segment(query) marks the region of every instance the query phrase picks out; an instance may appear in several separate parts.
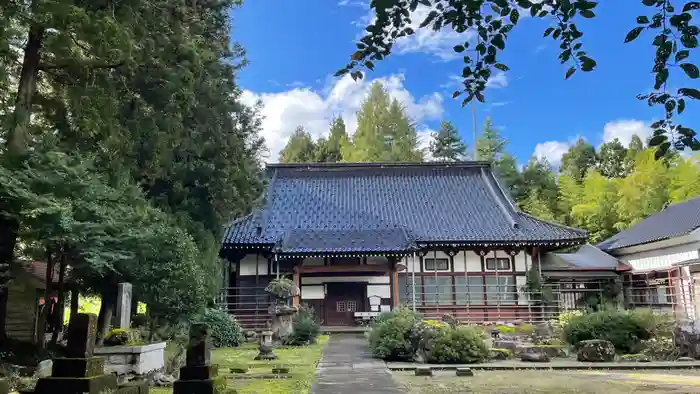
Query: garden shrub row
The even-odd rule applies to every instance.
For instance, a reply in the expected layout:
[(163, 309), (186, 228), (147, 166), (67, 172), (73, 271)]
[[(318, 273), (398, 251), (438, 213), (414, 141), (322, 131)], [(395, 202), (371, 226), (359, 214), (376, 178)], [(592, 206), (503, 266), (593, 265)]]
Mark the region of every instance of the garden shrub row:
[(369, 335), (370, 346), (375, 357), (390, 361), (412, 361), (417, 354), (429, 363), (442, 363), (446, 364), (463, 363), (476, 363), (488, 359), (489, 353), (481, 332), (471, 327), (430, 320), (424, 322), (420, 314), (404, 308), (399, 308), (394, 311), (381, 314), (375, 321)]

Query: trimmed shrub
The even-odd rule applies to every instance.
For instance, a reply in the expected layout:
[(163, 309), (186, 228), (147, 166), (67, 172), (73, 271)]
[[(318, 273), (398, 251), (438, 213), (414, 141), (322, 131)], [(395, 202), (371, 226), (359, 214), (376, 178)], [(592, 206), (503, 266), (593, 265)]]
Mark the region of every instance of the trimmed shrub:
[(480, 333), (472, 328), (464, 326), (459, 326), (454, 328), (440, 329), (430, 343), (427, 361), (431, 363), (449, 364), (466, 363), (477, 363), (486, 360), (489, 356), (489, 351)]
[(238, 347), (242, 342), (244, 337), (241, 326), (238, 323), (231, 315), (224, 311), (213, 308), (208, 308), (193, 321), (200, 323), (205, 323), (209, 325), (213, 346), (217, 348), (228, 347)]
[(571, 317), (563, 325), (564, 337), (569, 344), (576, 345), (582, 341), (597, 339), (606, 340), (612, 343), (618, 352), (629, 354), (638, 353), (642, 348), (641, 341), (650, 339), (658, 335), (663, 336), (668, 330), (667, 317), (642, 310), (631, 311), (614, 309), (610, 309)]
[(412, 327), (422, 320), (418, 313), (405, 308), (398, 308), (394, 311), (381, 313), (373, 323), (369, 337), (370, 346), (374, 356), (385, 360), (398, 361), (412, 361), (414, 354), (414, 350), (410, 339)]
[(104, 342), (104, 346), (133, 346), (142, 345), (146, 342), (142, 340), (140, 331), (136, 329), (113, 329), (105, 335)]
[(294, 318), (293, 325), (293, 332), (282, 339), (282, 344), (290, 346), (301, 346), (315, 343), (317, 338), (320, 333), (320, 327), (317, 321), (313, 308), (305, 307), (301, 307)]

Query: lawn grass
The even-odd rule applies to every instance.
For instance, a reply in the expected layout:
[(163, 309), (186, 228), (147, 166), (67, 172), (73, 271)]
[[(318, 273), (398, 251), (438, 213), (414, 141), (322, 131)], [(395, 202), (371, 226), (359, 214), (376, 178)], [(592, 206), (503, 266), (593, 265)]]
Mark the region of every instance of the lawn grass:
[[(700, 392), (700, 378), (694, 379), (677, 372), (648, 371), (649, 380), (640, 374), (609, 372), (594, 373), (577, 371), (474, 371), (475, 377), (456, 377), (454, 371), (435, 371), (433, 377), (416, 377), (412, 372), (393, 372), (394, 379), (409, 393), (428, 393), (433, 394), (456, 393), (501, 394), (625, 394), (633, 393), (638, 394), (683, 394)], [(697, 373), (689, 372), (691, 376)]]
[[(219, 364), (219, 375), (226, 377), (227, 389), (234, 389), (243, 394), (281, 394), (292, 393), (299, 394), (308, 393), (315, 376), (316, 366), (328, 341), (329, 336), (319, 336), (317, 344), (303, 347), (281, 347), (274, 350), (279, 359), (270, 361), (255, 361), (254, 357), (258, 354), (257, 344), (246, 344), (237, 348), (218, 349), (212, 352), (212, 364)], [(247, 374), (270, 373), (273, 366), (288, 366), (290, 378), (286, 379), (271, 379), (267, 380), (255, 379), (234, 379), (235, 374), (230, 373), (230, 367), (249, 367)], [(150, 392), (154, 394), (172, 394), (172, 389), (151, 388)]]

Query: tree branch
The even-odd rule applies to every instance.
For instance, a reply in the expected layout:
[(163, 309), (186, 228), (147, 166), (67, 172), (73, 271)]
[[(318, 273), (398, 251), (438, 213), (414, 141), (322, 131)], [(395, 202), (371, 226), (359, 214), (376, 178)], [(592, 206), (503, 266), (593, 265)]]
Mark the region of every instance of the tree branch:
[(84, 67), (92, 69), (112, 69), (122, 67), (126, 62), (122, 60), (117, 62), (107, 63), (100, 61), (90, 61), (82, 63), (80, 62), (73, 62), (61, 64), (43, 64), (39, 65), (39, 70), (44, 71), (59, 69), (63, 69), (71, 67)]

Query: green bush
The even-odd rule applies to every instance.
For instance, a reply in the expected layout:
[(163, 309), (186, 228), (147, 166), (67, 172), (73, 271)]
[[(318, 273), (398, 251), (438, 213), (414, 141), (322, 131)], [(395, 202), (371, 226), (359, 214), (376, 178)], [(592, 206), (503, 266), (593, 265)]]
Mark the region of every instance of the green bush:
[(205, 323), (209, 325), (213, 346), (217, 348), (228, 347), (237, 347), (243, 342), (243, 335), (242, 328), (234, 318), (226, 312), (215, 308), (207, 308), (193, 321), (199, 323)]
[(431, 340), (427, 360), (430, 363), (448, 364), (477, 363), (486, 360), (489, 356), (489, 351), (484, 341), (480, 332), (470, 327), (462, 326), (439, 330), (436, 336)]
[(407, 360), (412, 362), (414, 351), (410, 337), (411, 331), (415, 324), (421, 321), (421, 316), (417, 313), (405, 308), (398, 308), (394, 311), (381, 313), (373, 323), (369, 337), (370, 346), (374, 356), (385, 360), (400, 361)]
[(320, 327), (317, 321), (313, 308), (305, 307), (301, 307), (294, 318), (293, 325), (293, 333), (282, 339), (283, 345), (294, 346), (301, 346), (315, 343), (317, 338), (320, 333)]
[(664, 336), (668, 328), (667, 317), (660, 315), (655, 315), (649, 311), (639, 310), (632, 311), (615, 309), (609, 309), (601, 311), (573, 316), (563, 324), (564, 337), (569, 344), (575, 345), (581, 341), (587, 340), (598, 339), (610, 341), (618, 352), (629, 354), (638, 353), (641, 349), (641, 341), (647, 340), (658, 335)]

